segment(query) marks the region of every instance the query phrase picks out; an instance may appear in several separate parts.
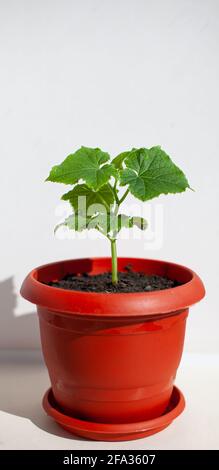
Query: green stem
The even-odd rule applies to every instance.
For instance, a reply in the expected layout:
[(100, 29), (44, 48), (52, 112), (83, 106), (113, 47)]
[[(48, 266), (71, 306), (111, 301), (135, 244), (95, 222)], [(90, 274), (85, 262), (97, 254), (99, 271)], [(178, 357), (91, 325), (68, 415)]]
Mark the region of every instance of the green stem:
[(115, 198), (116, 204), (119, 204), (119, 199), (117, 193), (117, 181), (116, 178), (113, 186), (110, 185), (113, 192)]
[(106, 208), (107, 212), (110, 212), (110, 206), (108, 204), (100, 194), (98, 194), (99, 198), (102, 202), (103, 204)]
[[(111, 245), (111, 249), (112, 267), (112, 281), (113, 285), (118, 283), (118, 271), (117, 254), (116, 241), (115, 239), (111, 239), (108, 237), (110, 241)], [(116, 179), (113, 187), (112, 188), (116, 202), (116, 206), (114, 209), (115, 216), (117, 214), (120, 206), (127, 196), (129, 192), (128, 188), (123, 195), (119, 201), (119, 199), (117, 195), (116, 187), (117, 183)]]
[(115, 187), (112, 188), (116, 202), (116, 204), (119, 204), (119, 199), (117, 194), (116, 189)]
[(127, 189), (123, 195), (119, 202), (119, 205), (121, 205), (123, 201), (124, 201), (127, 196), (129, 192), (129, 189)]
[(116, 241), (117, 240), (110, 240), (111, 244), (111, 248), (112, 266), (112, 282), (113, 284), (117, 284), (118, 280), (118, 275), (117, 258)]

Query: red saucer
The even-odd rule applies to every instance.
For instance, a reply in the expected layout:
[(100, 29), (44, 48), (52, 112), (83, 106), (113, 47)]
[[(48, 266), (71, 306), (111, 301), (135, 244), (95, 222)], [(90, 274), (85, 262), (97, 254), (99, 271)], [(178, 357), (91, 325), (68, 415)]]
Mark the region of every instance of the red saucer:
[(43, 407), (47, 414), (53, 418), (58, 424), (70, 433), (89, 439), (103, 441), (119, 441), (132, 440), (149, 436), (158, 432), (159, 432), (168, 426), (177, 416), (181, 414), (185, 406), (185, 400), (183, 394), (178, 388), (174, 386), (169, 405), (165, 413), (161, 416), (151, 420), (132, 423), (120, 424), (109, 424), (93, 422), (78, 419), (63, 413), (55, 402), (51, 387), (45, 394), (43, 400)]

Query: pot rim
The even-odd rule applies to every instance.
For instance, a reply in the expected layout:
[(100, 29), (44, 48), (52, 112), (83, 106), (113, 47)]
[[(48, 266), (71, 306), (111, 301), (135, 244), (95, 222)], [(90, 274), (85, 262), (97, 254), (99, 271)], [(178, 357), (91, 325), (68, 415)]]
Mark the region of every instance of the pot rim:
[(119, 317), (159, 315), (164, 313), (176, 312), (189, 307), (202, 299), (205, 294), (205, 288), (199, 276), (193, 271), (185, 266), (167, 261), (153, 259), (139, 258), (132, 258), (122, 257), (118, 258), (118, 263), (139, 263), (152, 265), (165, 268), (166, 272), (170, 269), (179, 271), (191, 279), (179, 286), (163, 290), (149, 292), (129, 293), (117, 293), (87, 292), (68, 290), (44, 284), (37, 279), (40, 272), (47, 269), (58, 268), (64, 265), (89, 261), (90, 262), (108, 266), (111, 259), (108, 257), (101, 258), (97, 257), (85, 258), (63, 260), (42, 265), (32, 270), (25, 279), (21, 288), (21, 295), (27, 300), (41, 307), (47, 308), (58, 313), (64, 313), (78, 315)]

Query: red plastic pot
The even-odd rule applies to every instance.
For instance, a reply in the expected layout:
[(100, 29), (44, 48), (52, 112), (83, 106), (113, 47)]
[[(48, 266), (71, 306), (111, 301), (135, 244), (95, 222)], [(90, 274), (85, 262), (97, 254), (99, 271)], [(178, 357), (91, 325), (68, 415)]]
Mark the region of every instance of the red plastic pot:
[(111, 258), (94, 258), (62, 261), (42, 266), (32, 271), (24, 281), (21, 291), (22, 296), (37, 305), (39, 317), (43, 353), (51, 381), (53, 397), (60, 410), (67, 415), (92, 422), (122, 424), (150, 420), (161, 416), (166, 410), (170, 400), (177, 370), (182, 354), (188, 308), (203, 297), (205, 292), (203, 284), (199, 277), (188, 268), (168, 262), (156, 260), (122, 258), (118, 260), (119, 271), (124, 271), (126, 264), (131, 263), (133, 270), (160, 275), (179, 281), (182, 285), (170, 289), (145, 293), (90, 293), (66, 290), (48, 286), (45, 282), (60, 279), (67, 273), (86, 273), (95, 274), (111, 270)]

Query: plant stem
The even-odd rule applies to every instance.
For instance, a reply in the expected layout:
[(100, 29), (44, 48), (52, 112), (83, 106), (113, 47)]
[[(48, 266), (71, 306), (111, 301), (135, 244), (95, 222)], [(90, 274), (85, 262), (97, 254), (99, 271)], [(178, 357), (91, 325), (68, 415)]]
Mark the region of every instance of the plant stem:
[[(110, 239), (110, 237), (108, 237), (110, 241), (111, 245), (111, 249), (112, 267), (112, 282), (114, 285), (118, 283), (118, 270), (117, 255), (116, 240), (114, 239)], [(115, 180), (114, 186), (112, 188), (116, 202), (116, 206), (114, 210), (115, 215), (117, 215), (119, 208), (121, 204), (125, 199), (129, 192), (129, 189), (127, 189), (119, 201), (116, 190), (117, 181)]]
[(108, 212), (110, 212), (110, 206), (108, 204), (100, 194), (98, 195), (100, 200), (101, 200), (107, 211)]
[(117, 193), (117, 181), (116, 178), (113, 186), (110, 185), (112, 189), (116, 202), (116, 204), (119, 204), (119, 199)]
[(119, 200), (115, 187), (112, 188), (114, 195), (115, 199), (117, 204), (119, 204)]
[(121, 205), (123, 201), (124, 201), (127, 196), (129, 192), (129, 189), (127, 189), (121, 198), (119, 202), (119, 205)]
[(118, 280), (118, 272), (117, 261), (117, 257), (116, 240), (114, 239), (109, 241), (111, 242), (111, 248), (112, 266), (112, 282), (113, 284), (117, 284)]

